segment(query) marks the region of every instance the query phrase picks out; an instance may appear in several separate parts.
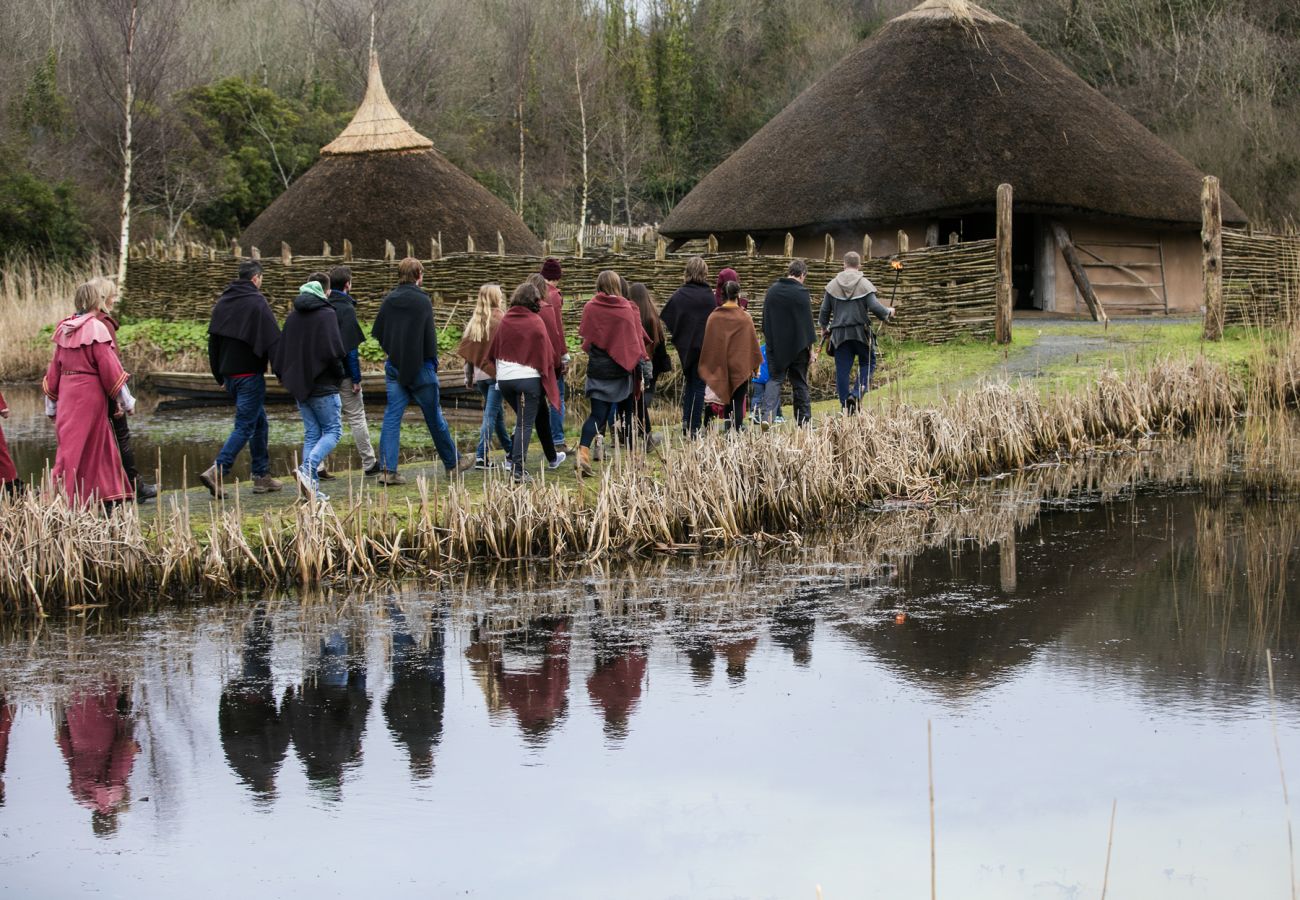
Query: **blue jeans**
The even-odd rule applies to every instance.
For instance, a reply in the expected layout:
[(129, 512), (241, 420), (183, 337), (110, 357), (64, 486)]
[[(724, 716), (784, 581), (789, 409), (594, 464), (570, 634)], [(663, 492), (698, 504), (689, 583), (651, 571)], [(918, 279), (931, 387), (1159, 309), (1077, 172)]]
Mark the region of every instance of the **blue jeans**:
[[(843, 407), (850, 397), (857, 399), (865, 394), (874, 371), (876, 359), (874, 351), (868, 345), (856, 340), (847, 340), (835, 347), (834, 356), (836, 367), (836, 387), (839, 401)], [(858, 373), (854, 383), (850, 386), (850, 375), (855, 359), (858, 363)]]
[(566, 407), (565, 399), (567, 388), (563, 379), (559, 382), (560, 405), (558, 409), (547, 404), (547, 408), (549, 413), (551, 433), (555, 444), (565, 444), (564, 429), (564, 418)]
[(705, 405), (704, 401), (705, 387), (705, 382), (698, 376), (697, 365), (683, 367), (683, 432), (692, 437), (696, 435), (702, 425)]
[(400, 429), (405, 410), (414, 401), (420, 408), (440, 459), (449, 472), (458, 464), (458, 453), (448, 425), (441, 410), (439, 380), (431, 361), (426, 361), (416, 382), (409, 388), (399, 384), (397, 370), (389, 361), (385, 362), (387, 401), (380, 438), (380, 459), (382, 470), (397, 472), (400, 445)]
[(495, 435), (508, 458), (511, 454), (512, 439), (505, 427), (502, 394), (495, 381), (479, 381), (474, 384), (484, 399), (484, 411), (479, 441), (476, 450), (476, 458), (486, 460), (489, 452), (491, 438)]
[(304, 470), (310, 473), (312, 480), (316, 482), (316, 473), (324, 459), (335, 449), (342, 435), (341, 398), (338, 392), (321, 396), (310, 397), (305, 401), (298, 401), (298, 407), (304, 426), (304, 444), (301, 464)]
[(224, 387), (235, 401), (235, 423), (232, 431), (215, 460), (223, 475), (229, 476), (237, 456), (247, 443), (250, 451), (252, 475), (257, 478), (269, 475), (270, 463), (268, 444), (269, 427), (265, 409), (265, 376), (260, 374), (241, 377), (225, 377)]

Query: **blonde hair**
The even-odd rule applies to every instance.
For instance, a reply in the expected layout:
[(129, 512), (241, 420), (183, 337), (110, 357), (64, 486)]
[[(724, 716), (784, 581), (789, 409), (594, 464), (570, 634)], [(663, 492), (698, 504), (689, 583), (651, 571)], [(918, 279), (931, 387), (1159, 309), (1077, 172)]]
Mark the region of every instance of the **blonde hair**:
[(78, 286), (74, 296), (74, 309), (77, 314), (96, 312), (104, 310), (109, 298), (116, 297), (117, 293), (115, 282), (100, 275)]
[(497, 311), (505, 312), (505, 299), (501, 287), (495, 283), (486, 283), (480, 287), (473, 311), (462, 335), (466, 340), (477, 342), (487, 341), (490, 335), (493, 313)]

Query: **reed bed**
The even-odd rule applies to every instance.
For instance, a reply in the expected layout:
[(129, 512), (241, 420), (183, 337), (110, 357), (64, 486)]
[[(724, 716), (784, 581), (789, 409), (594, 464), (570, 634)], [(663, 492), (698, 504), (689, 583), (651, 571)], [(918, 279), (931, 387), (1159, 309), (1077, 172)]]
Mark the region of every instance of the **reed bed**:
[[(638, 455), (618, 450), (600, 472), (574, 490), (544, 480), (519, 486), (490, 472), (480, 498), (458, 483), (442, 490), (422, 481), (415, 496), (400, 501), (366, 488), (322, 509), (296, 504), (253, 518), (244, 514), (238, 497), (215, 506), (209, 522), (197, 529), (186, 500), (164, 502), (150, 515), (128, 506), (105, 516), (70, 507), (47, 490), (0, 508), (0, 600), (11, 613), (24, 614), (192, 591), (226, 594), (239, 587), (355, 585), (377, 578), (422, 578), (493, 560), (532, 559), (582, 560), (788, 541), (859, 510), (884, 504), (925, 507), (955, 494), (955, 485), (984, 475), (1018, 470), (1054, 455), (1075, 455), (1128, 446), (1157, 434), (1178, 435), (1251, 414), (1268, 434), (1285, 429), (1262, 414), (1296, 398), (1300, 339), (1291, 339), (1244, 376), (1203, 360), (1162, 362), (1144, 371), (1104, 372), (1083, 391), (1044, 396), (1031, 384), (990, 383), (929, 408), (896, 405), (854, 417), (827, 418), (810, 427), (709, 435), (665, 448), (660, 477)], [(1245, 448), (1277, 445), (1266, 436), (1243, 439)]]
[(11, 257), (0, 261), (0, 382), (37, 379), (44, 373), (51, 356), (51, 346), (41, 338), (42, 329), (53, 324), (72, 313), (72, 299), (76, 286), (98, 270), (95, 263), (83, 268), (51, 264), (28, 257)]

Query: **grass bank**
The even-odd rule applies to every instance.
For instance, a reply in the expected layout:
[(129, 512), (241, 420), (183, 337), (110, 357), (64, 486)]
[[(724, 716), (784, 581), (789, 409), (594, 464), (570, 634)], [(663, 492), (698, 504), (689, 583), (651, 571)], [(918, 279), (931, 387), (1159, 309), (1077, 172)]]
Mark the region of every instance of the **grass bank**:
[(25, 614), (202, 589), (222, 593), (242, 586), (317, 585), (442, 573), (479, 562), (543, 557), (578, 560), (717, 547), (793, 536), (882, 501), (928, 504), (951, 494), (955, 485), (980, 475), (1017, 469), (1048, 457), (1119, 446), (1157, 434), (1175, 435), (1248, 416), (1253, 444), (1264, 452), (1284, 436), (1267, 413), (1293, 404), (1300, 384), (1300, 339), (1287, 336), (1266, 345), (1240, 366), (1204, 355), (1103, 370), (1071, 389), (1043, 390), (1032, 380), (984, 383), (927, 404), (891, 402), (886, 390), (862, 416), (820, 416), (811, 428), (752, 429), (738, 435), (709, 434), (688, 445), (674, 437), (657, 460), (619, 453), (593, 478), (577, 483), (570, 469), (519, 487), (495, 472), (448, 483), (423, 478), (390, 493), (358, 481), (323, 509), (276, 498), (275, 505), (251, 505), (244, 494), (218, 505), (183, 493), (144, 513), (130, 506), (103, 517), (72, 509), (48, 496), (33, 496), (7, 507), (0, 517), (0, 597), (12, 613)]

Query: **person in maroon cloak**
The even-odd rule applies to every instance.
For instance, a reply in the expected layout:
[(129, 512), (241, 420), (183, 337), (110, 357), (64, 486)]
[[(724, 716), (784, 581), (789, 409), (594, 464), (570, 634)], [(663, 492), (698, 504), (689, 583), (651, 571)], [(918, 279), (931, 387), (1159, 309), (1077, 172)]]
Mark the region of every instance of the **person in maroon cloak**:
[[(720, 308), (726, 301), (726, 283), (735, 282), (739, 289), (739, 276), (735, 269), (727, 267), (721, 270), (718, 274), (714, 291), (715, 305)], [(742, 309), (747, 309), (749, 301), (747, 297), (741, 296), (738, 291), (737, 302)]]
[[(120, 687), (114, 678), (106, 677), (98, 687), (77, 692), (60, 712), (56, 739), (70, 771), (70, 789), (75, 801), (92, 812), (92, 827), (97, 835), (106, 836), (116, 831), (118, 814), (129, 804), (128, 781), (140, 746), (134, 739), (134, 728), (129, 691)], [(101, 414), (95, 421), (105, 421)]]
[(76, 314), (58, 323), (54, 333), (55, 352), (43, 381), (47, 415), (55, 420), (57, 451), (52, 475), (55, 483), (60, 483), (72, 502), (85, 504), (95, 501), (110, 504), (134, 496), (134, 487), (127, 478), (108, 414), (110, 400), (116, 402), (123, 415), (133, 412), (135, 401), (127, 387), (128, 375), (122, 367), (111, 331), (97, 314), (112, 302), (113, 286), (107, 279), (97, 278), (78, 286), (74, 302)]
[[(3, 429), (0, 429), (0, 488), (11, 494), (17, 493), (21, 486), (15, 465), (9, 452)], [(0, 418), (8, 418), (10, 414), (9, 408), (2, 394), (0, 394)]]
[(560, 395), (558, 380), (560, 365), (540, 311), (540, 292), (532, 283), (525, 281), (514, 289), (508, 309), (490, 342), (485, 357), (496, 369), (497, 383), (503, 399), (516, 413), (516, 425), (512, 441), (511, 462), (512, 476), (516, 482), (528, 480), (526, 469), (528, 445), (535, 427), (550, 469), (556, 469), (567, 455), (555, 449), (552, 437), (548, 408), (558, 407)]
[(631, 396), (634, 384), (633, 374), (645, 356), (650, 340), (643, 327), (637, 308), (623, 296), (620, 276), (612, 270), (604, 270), (597, 275), (595, 295), (583, 308), (579, 329), (583, 349), (588, 355), (585, 393), (592, 409), (582, 428), (576, 468), (579, 475), (590, 475), (592, 456), (591, 447), (598, 433), (604, 435), (615, 408)]

